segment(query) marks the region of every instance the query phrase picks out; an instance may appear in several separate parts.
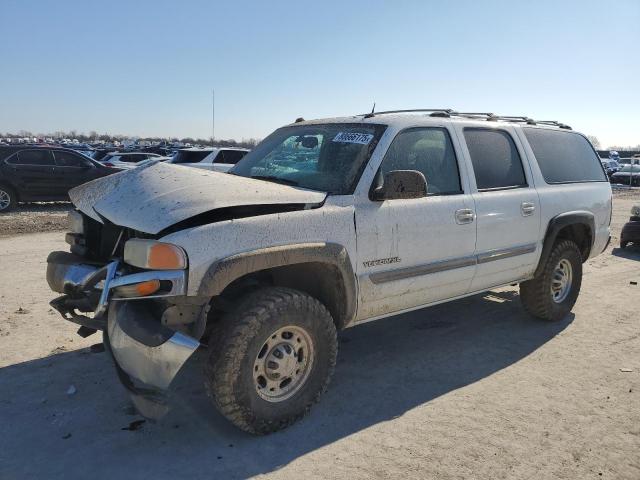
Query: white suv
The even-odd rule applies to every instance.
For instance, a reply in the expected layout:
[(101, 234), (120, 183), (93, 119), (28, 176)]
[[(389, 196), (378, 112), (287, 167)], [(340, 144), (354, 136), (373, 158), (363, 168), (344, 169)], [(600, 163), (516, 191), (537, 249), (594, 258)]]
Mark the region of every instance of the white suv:
[(192, 147), (194, 148), (180, 149), (169, 163), (209, 170), (224, 172), (228, 171), (250, 151), (248, 149), (227, 147), (223, 148), (204, 148)]
[(583, 262), (603, 252), (610, 240), (611, 188), (595, 150), (584, 136), (559, 123), (446, 110), (429, 110), (416, 112), (385, 112), (342, 118), (297, 122), (274, 131), (227, 174), (186, 169), (156, 162), (78, 187), (69, 193), (77, 210), (72, 217), (73, 231), (66, 236), (72, 252), (54, 252), (49, 256), (47, 278), (52, 290), (65, 294), (51, 303), (64, 317), (81, 325), (82, 336), (101, 330), (123, 381), (142, 414), (156, 417), (167, 409), (163, 394), (182, 365), (200, 345), (207, 344), (204, 381), (215, 406), (235, 425), (252, 433), (268, 433), (284, 427), (303, 416), (326, 388), (335, 365), (337, 349), (336, 331), (355, 325), (519, 282), (523, 306), (534, 316), (551, 322), (562, 318), (572, 309), (580, 290)]

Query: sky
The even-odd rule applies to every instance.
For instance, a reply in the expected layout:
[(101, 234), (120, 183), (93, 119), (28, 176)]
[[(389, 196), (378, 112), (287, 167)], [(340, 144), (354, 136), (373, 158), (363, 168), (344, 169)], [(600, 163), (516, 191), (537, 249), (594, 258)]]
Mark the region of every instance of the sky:
[(482, 111), (561, 121), (584, 133), (597, 136), (603, 146), (640, 145), (640, 0), (520, 1), (447, 0), (344, 1), (234, 1), (0, 0), (0, 132), (30, 131), (43, 133), (68, 130), (131, 135), (211, 138), (212, 126), (212, 89), (215, 89), (215, 138), (260, 138), (301, 116), (306, 119), (357, 114), (370, 111), (375, 101), (377, 110), (416, 108), (451, 108), (461, 111)]

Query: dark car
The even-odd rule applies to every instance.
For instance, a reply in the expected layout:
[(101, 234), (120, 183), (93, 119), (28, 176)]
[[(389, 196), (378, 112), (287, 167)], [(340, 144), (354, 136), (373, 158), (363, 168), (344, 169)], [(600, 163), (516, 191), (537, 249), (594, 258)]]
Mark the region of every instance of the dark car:
[(17, 202), (48, 201), (68, 200), (68, 191), (74, 187), (94, 179), (118, 172), (119, 169), (106, 167), (99, 163), (83, 155), (72, 150), (63, 148), (31, 146), (7, 147), (1, 146), (0, 151), (0, 212), (6, 212), (15, 206)]
[(623, 227), (621, 234), (620, 244), (621, 248), (625, 248), (630, 243), (636, 245), (640, 245), (640, 204), (639, 204), (632, 207), (631, 212), (631, 216), (629, 220)]
[(640, 186), (640, 165), (627, 164), (622, 167), (619, 171), (611, 175), (611, 183), (617, 184), (621, 184), (633, 186)]

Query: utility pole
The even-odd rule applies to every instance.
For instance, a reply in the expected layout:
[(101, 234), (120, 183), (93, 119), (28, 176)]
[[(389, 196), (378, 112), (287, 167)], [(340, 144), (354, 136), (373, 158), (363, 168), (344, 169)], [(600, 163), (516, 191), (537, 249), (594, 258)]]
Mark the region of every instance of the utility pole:
[(214, 145), (215, 133), (215, 89), (212, 89), (212, 146)]

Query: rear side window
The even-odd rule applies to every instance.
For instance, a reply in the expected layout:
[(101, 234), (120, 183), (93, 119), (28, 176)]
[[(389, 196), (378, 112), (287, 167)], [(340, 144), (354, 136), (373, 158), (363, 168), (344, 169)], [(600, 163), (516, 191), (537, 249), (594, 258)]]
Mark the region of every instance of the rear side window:
[(546, 183), (561, 183), (603, 181), (607, 181), (598, 156), (589, 142), (583, 136), (576, 133), (536, 128), (522, 128), (536, 158)]
[(172, 162), (177, 164), (186, 163), (199, 163), (212, 152), (210, 151), (188, 151), (182, 150), (177, 153)]
[(523, 187), (527, 185), (521, 159), (514, 142), (510, 135), (505, 130), (499, 130), (476, 128), (464, 128), (464, 135), (474, 169), (478, 191)]
[(7, 161), (11, 164), (30, 165), (54, 166), (54, 160), (49, 150), (43, 149), (34, 149), (32, 150), (23, 150), (17, 153), (18, 154)]
[(233, 150), (220, 150), (213, 163), (233, 164), (234, 166), (247, 152), (243, 151)]

